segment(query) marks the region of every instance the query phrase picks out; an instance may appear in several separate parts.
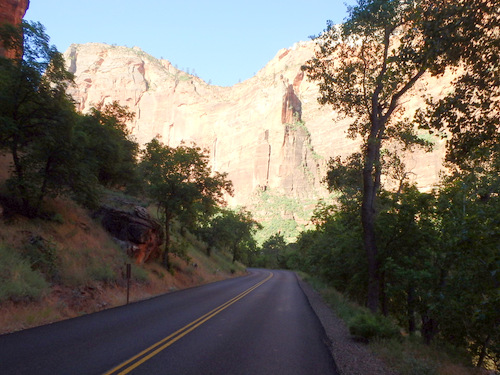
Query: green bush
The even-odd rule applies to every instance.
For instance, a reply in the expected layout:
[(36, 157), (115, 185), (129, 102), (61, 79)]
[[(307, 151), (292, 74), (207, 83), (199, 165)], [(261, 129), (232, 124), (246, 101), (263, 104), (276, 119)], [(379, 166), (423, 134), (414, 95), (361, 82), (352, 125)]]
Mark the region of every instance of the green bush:
[[(136, 282), (145, 283), (149, 281), (149, 276), (148, 272), (141, 267), (133, 263), (132, 262), (131, 269), (131, 276)], [(160, 275), (162, 276), (159, 275), (160, 278), (164, 278), (164, 274)]]
[(31, 235), (29, 242), (24, 249), (23, 254), (29, 261), (33, 270), (39, 271), (52, 282), (58, 278), (58, 261), (56, 251), (54, 244), (40, 236)]
[(108, 282), (116, 281), (117, 277), (115, 272), (109, 264), (103, 263), (93, 263), (89, 269), (89, 275), (92, 280)]
[(40, 272), (36, 270), (31, 269), (29, 262), (16, 252), (0, 244), (0, 302), (11, 299), (14, 300), (35, 299), (40, 298), (49, 285)]
[(349, 330), (352, 335), (358, 338), (361, 338), (369, 341), (375, 338), (385, 339), (396, 338), (400, 336), (399, 328), (388, 318), (381, 315), (374, 315), (367, 312), (363, 312), (353, 317), (349, 324)]

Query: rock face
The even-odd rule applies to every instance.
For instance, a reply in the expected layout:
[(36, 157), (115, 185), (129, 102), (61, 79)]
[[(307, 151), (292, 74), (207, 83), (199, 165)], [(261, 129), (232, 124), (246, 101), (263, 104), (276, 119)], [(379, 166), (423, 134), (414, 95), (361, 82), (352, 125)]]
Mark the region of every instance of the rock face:
[(95, 216), (100, 217), (104, 228), (112, 235), (127, 253), (131, 257), (135, 259), (136, 263), (143, 263), (158, 258), (160, 254), (160, 247), (163, 242), (163, 232), (161, 226), (154, 220), (150, 216), (144, 208), (140, 207), (135, 207), (133, 212), (129, 212), (109, 207), (101, 207)]
[[(21, 22), (29, 6), (29, 0), (0, 0), (0, 25), (7, 23), (14, 25), (19, 25)], [(11, 58), (16, 57), (16, 51), (6, 51), (0, 44), (0, 56)]]
[[(300, 68), (314, 53), (314, 42), (301, 42), (289, 49), (282, 50), (260, 71), (252, 78), (231, 87), (212, 86), (200, 79), (177, 69), (167, 61), (153, 58), (136, 47), (130, 48), (97, 44), (73, 45), (64, 53), (69, 70), (75, 74), (76, 84), (70, 92), (76, 101), (79, 110), (86, 111), (95, 103), (117, 100), (136, 113), (136, 117), (128, 126), (141, 145), (159, 134), (165, 143), (175, 147), (182, 141), (195, 143), (210, 150), (211, 165), (214, 170), (227, 172), (235, 187), (235, 196), (229, 203), (247, 205), (255, 193), (266, 190), (298, 198), (313, 198), (325, 195), (326, 189), (321, 183), (331, 156), (346, 156), (357, 150), (359, 141), (346, 138), (346, 131), (352, 119), (340, 118), (331, 107), (322, 107), (317, 103), (318, 90), (316, 84), (307, 80)], [(435, 151), (429, 155), (419, 152), (406, 158), (406, 164), (423, 190), (436, 183), (442, 163), (443, 143), (437, 139)], [(432, 95), (441, 95), (449, 86), (449, 77), (441, 80), (427, 80), (425, 84), (432, 88)], [(408, 100), (405, 106), (418, 107), (422, 102), (422, 98)]]

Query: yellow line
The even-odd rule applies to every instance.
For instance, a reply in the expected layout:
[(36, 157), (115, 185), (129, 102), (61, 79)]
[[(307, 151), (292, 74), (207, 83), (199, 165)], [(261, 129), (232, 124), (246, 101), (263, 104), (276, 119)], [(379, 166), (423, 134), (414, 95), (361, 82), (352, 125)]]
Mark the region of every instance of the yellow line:
[[(271, 274), (265, 279), (216, 308), (207, 313), (180, 329), (154, 344), (133, 357), (107, 372), (103, 375), (111, 375), (122, 369), (124, 370), (118, 373), (120, 375), (125, 375), (142, 364), (195, 329), (228, 307), (241, 299), (266, 282), (273, 277), (273, 273), (269, 273)], [(128, 367), (127, 366), (132, 362), (136, 361), (137, 359), (138, 361)]]

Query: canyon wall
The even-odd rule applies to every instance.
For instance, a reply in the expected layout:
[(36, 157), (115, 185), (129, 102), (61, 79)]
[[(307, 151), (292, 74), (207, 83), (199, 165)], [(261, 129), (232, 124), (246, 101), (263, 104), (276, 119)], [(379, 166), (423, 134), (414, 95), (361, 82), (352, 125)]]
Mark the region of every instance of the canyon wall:
[[(84, 112), (97, 103), (116, 100), (136, 113), (136, 118), (128, 125), (141, 146), (159, 134), (164, 143), (175, 146), (181, 142), (194, 143), (209, 150), (212, 168), (221, 172), (227, 172), (235, 187), (235, 195), (229, 203), (246, 205), (257, 192), (268, 191), (296, 198), (316, 198), (326, 195), (326, 190), (321, 181), (324, 176), (329, 158), (336, 155), (347, 156), (358, 149), (359, 141), (346, 138), (346, 131), (352, 119), (342, 118), (330, 107), (322, 107), (317, 103), (318, 90), (316, 84), (307, 80), (300, 68), (314, 53), (314, 42), (301, 42), (288, 49), (280, 50), (274, 58), (252, 78), (231, 87), (222, 87), (210, 85), (198, 78), (177, 69), (165, 60), (158, 60), (139, 49), (93, 43), (81, 45), (73, 45), (64, 53), (69, 70), (75, 74), (75, 85), (70, 92), (77, 104), (78, 109)], [(437, 180), (441, 168), (444, 147), (442, 140), (434, 139), (435, 151), (431, 153), (418, 152), (405, 157), (408, 170), (421, 189), (429, 189)], [(449, 76), (439, 80), (429, 78), (421, 83), (434, 96), (440, 95), (449, 88)], [(417, 96), (405, 100), (404, 105), (412, 110), (424, 102)]]
[[(18, 25), (21, 23), (24, 16), (29, 6), (29, 0), (0, 0), (0, 25), (7, 23), (14, 25)], [(0, 56), (11, 58), (16, 57), (16, 51), (6, 50), (0, 44)]]

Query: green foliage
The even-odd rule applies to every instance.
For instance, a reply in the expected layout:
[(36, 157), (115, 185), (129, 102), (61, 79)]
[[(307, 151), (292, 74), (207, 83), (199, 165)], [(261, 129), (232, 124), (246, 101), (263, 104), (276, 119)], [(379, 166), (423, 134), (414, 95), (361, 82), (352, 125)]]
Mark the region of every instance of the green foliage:
[(91, 280), (95, 281), (110, 282), (116, 281), (118, 277), (112, 266), (108, 263), (104, 262), (89, 262), (91, 263), (88, 269), (88, 274)]
[(38, 270), (50, 280), (56, 280), (58, 277), (58, 260), (55, 245), (40, 236), (31, 236), (29, 242), (25, 247), (24, 254), (29, 261), (33, 270)]
[(156, 137), (146, 145), (142, 153), (142, 158), (139, 169), (146, 184), (146, 191), (148, 195), (156, 204), (165, 228), (166, 242), (163, 263), (169, 269), (168, 256), (170, 249), (170, 227), (173, 219), (177, 218), (185, 226), (192, 228), (198, 223), (202, 223), (214, 214), (218, 206), (224, 204), (224, 191), (232, 195), (232, 183), (226, 179), (227, 175), (217, 172), (211, 175), (208, 163), (208, 156), (207, 152), (194, 145), (190, 147), (183, 144), (175, 148), (164, 145)]
[(95, 173), (100, 184), (107, 187), (122, 187), (128, 184), (136, 183), (136, 161), (139, 151), (138, 144), (132, 138), (129, 131), (126, 127), (126, 123), (133, 120), (135, 114), (131, 112), (125, 107), (119, 105), (116, 100), (109, 104), (100, 103), (94, 108), (92, 108), (89, 115), (81, 118), (82, 124), (80, 125), (84, 130), (88, 138), (88, 153), (94, 162)]
[(262, 229), (257, 233), (256, 238), (257, 242), (261, 245), (264, 241), (274, 234), (279, 233), (283, 236), (286, 242), (290, 242), (295, 240), (301, 231), (305, 229), (305, 225), (298, 222), (307, 222), (311, 216), (315, 201), (312, 199), (306, 200), (280, 194), (269, 189), (261, 192), (255, 197), (252, 210), (261, 223)]
[(233, 263), (239, 261), (246, 263), (251, 263), (256, 253), (256, 243), (254, 236), (257, 230), (260, 229), (260, 225), (253, 219), (251, 213), (243, 209), (236, 211), (228, 209), (221, 209), (212, 219), (212, 220), (203, 227), (198, 232), (201, 237), (208, 245), (208, 256), (213, 248), (217, 248), (227, 250), (232, 256)]
[[(420, 335), (426, 343), (439, 342), (467, 349), (476, 364), (489, 363), (493, 369), (499, 358), (498, 314), (500, 303), (498, 292), (500, 263), (499, 238), (500, 229), (498, 175), (487, 179), (466, 174), (448, 179), (438, 192), (421, 194), (414, 186), (405, 185), (396, 193), (384, 192), (379, 201), (379, 214), (376, 225), (380, 249), (378, 260), (381, 272), (381, 288), (380, 303), (383, 313), (393, 318), (412, 335)], [(356, 301), (364, 303), (367, 283), (358, 216), (345, 205), (337, 206), (319, 206), (315, 219), (317, 230), (304, 232), (299, 238), (294, 259), (294, 266), (318, 277)], [(355, 323), (356, 334), (368, 337), (376, 332), (379, 324), (375, 318), (363, 316)]]
[[(498, 56), (498, 19), (495, 6), (488, 0), (480, 1), (471, 8), (468, 1), (448, 2), (433, 2), (429, 0), (359, 0), (356, 5), (348, 8), (349, 16), (345, 23), (338, 27), (329, 22), (326, 30), (319, 36), (315, 56), (302, 67), (309, 77), (319, 83), (319, 103), (332, 105), (339, 114), (354, 118), (348, 130), (351, 137), (362, 137), (362, 186), (361, 213), (363, 229), (363, 243), (367, 258), (369, 280), (367, 298), (368, 307), (374, 312), (379, 309), (380, 277), (378, 246), (375, 225), (379, 208), (378, 201), (381, 191), (381, 178), (388, 165), (397, 167), (401, 173), (401, 164), (396, 157), (390, 164), (384, 163), (383, 147), (386, 142), (397, 144), (404, 150), (411, 150), (413, 146), (430, 146), (416, 131), (415, 123), (409, 120), (413, 114), (404, 113), (409, 117), (404, 119), (400, 114), (403, 109), (402, 99), (426, 73), (440, 77), (448, 67), (455, 67), (465, 62), (470, 64), (471, 56), (484, 61), (481, 55), (486, 49), (490, 56)], [(441, 111), (435, 117), (434, 127), (441, 128)], [(491, 83), (498, 83), (498, 73), (488, 74)], [(498, 121), (489, 121), (490, 132), (498, 128)], [(475, 110), (462, 112), (474, 122)], [(493, 26), (483, 27), (485, 19), (492, 21)], [(449, 124), (456, 118), (456, 112), (450, 113)], [(480, 30), (485, 30), (489, 32), (487, 37), (482, 37)], [(488, 128), (480, 121), (476, 124), (482, 129)], [(491, 104), (491, 100), (487, 99), (476, 102)], [(491, 65), (479, 64), (482, 68), (491, 69)], [(487, 47), (488, 42), (493, 42), (497, 47)], [(421, 110), (420, 122), (426, 117)], [(460, 127), (461, 121), (455, 121), (455, 127)], [(493, 64), (498, 64), (498, 59), (494, 59)], [(492, 107), (488, 105), (485, 112)], [(339, 159), (336, 164), (342, 164)]]
[(149, 281), (149, 276), (148, 272), (141, 267), (134, 263), (132, 263), (131, 266), (131, 275), (133, 279), (134, 280), (141, 283), (145, 283)]
[[(342, 115), (354, 117), (349, 135), (362, 137), (361, 158), (355, 155), (347, 160), (332, 159), (326, 180), (330, 188), (341, 193), (339, 207), (324, 206), (315, 217), (318, 231), (304, 234), (297, 243), (306, 262), (297, 264), (309, 272), (314, 272), (345, 292), (349, 287), (342, 284), (361, 286), (367, 290), (367, 304), (373, 312), (380, 306), (384, 314), (391, 314), (412, 334), (419, 331), (426, 343), (441, 340), (469, 350), (479, 367), (488, 361), (498, 367), (499, 359), (498, 312), (500, 308), (498, 292), (499, 254), (499, 198), (500, 192), (499, 121), (497, 108), (499, 99), (499, 19), (497, 6), (489, 0), (448, 2), (416, 1), (360, 0), (349, 12), (349, 19), (339, 27), (330, 24), (319, 39), (317, 54), (303, 68), (320, 86), (320, 103), (333, 105)], [(437, 192), (425, 195), (405, 182), (406, 172), (398, 155), (383, 149), (384, 142), (399, 143), (402, 150), (410, 150), (413, 145), (429, 147), (431, 142), (416, 131), (417, 123), (422, 129), (448, 135), (446, 159), (452, 172)], [(427, 100), (428, 106), (415, 113), (415, 123), (397, 116), (402, 107), (401, 100), (424, 74), (442, 75), (446, 69), (461, 64), (468, 67), (458, 77), (450, 94), (438, 101)], [(354, 214), (357, 204), (361, 209), (362, 235), (368, 269), (368, 280), (362, 279), (366, 272), (343, 264), (338, 252), (346, 238), (331, 235), (347, 216)], [(390, 193), (382, 189), (381, 178), (383, 174), (399, 182), (398, 192)], [(338, 271), (335, 263), (343, 265)]]
[[(330, 284), (336, 289), (361, 303), (365, 300), (366, 288), (366, 260), (363, 253), (361, 238), (361, 231), (358, 211), (352, 212), (336, 212), (331, 216), (322, 217), (318, 214), (314, 219), (317, 226), (316, 230), (305, 231), (300, 234), (296, 244), (296, 249), (288, 257), (287, 263), (290, 268), (298, 269), (315, 276)], [(328, 215), (329, 211), (327, 208), (324, 212)]]
[(14, 59), (0, 58), (0, 150), (10, 153), (13, 160), (10, 177), (6, 183), (11, 195), (3, 199), (8, 202), (7, 209), (31, 217), (40, 216), (45, 198), (63, 194), (71, 196), (79, 202), (90, 206), (96, 204), (98, 197), (98, 182), (107, 186), (122, 186), (134, 176), (137, 145), (126, 132), (124, 123), (134, 116), (116, 103), (95, 110), (88, 116), (77, 114), (72, 100), (67, 93), (67, 88), (72, 82), (73, 76), (65, 70), (63, 57), (50, 43), (42, 25), (35, 23), (23, 23), (23, 30), (13, 31), (6, 26), (0, 31), (0, 36), (9, 43), (21, 46), (18, 50), (23, 52), (22, 58)]
[(359, 206), (362, 196), (362, 185), (363, 187), (362, 171), (363, 165), (361, 153), (354, 153), (344, 160), (339, 156), (335, 158), (331, 158), (329, 162), (327, 174), (323, 181), (327, 185), (330, 192), (340, 192), (341, 194), (338, 200), (344, 205), (355, 205)]
[(381, 315), (376, 315), (366, 312), (354, 316), (349, 323), (349, 332), (356, 337), (362, 338), (368, 341), (375, 339), (385, 339), (396, 338), (400, 335), (399, 328), (388, 318)]
[[(500, 53), (500, 39), (498, 35), (498, 30), (500, 23), (497, 3), (487, 0), (479, 0), (472, 3), (461, 1), (456, 4), (448, 4), (449, 12), (453, 19), (460, 20), (458, 25), (463, 45), (463, 51), (460, 55), (466, 68), (459, 72), (454, 72), (457, 76), (452, 90), (445, 97), (438, 100), (429, 100), (431, 105), (425, 110), (421, 110), (418, 117), (421, 128), (440, 133), (446, 129), (447, 147), (446, 159), (450, 164), (469, 171), (480, 171), (499, 160), (500, 144), (500, 125), (498, 108), (500, 104), (500, 63), (498, 57)], [(465, 4), (467, 9), (462, 9)], [(467, 17), (463, 17), (464, 11)]]
[(0, 302), (7, 300), (39, 299), (48, 288), (48, 284), (40, 272), (31, 268), (29, 262), (13, 250), (0, 243)]
[(258, 252), (258, 255), (253, 264), (250, 265), (254, 266), (263, 267), (272, 269), (285, 268), (287, 267), (287, 244), (284, 238), (280, 233), (276, 233), (267, 239), (262, 245)]
[[(67, 187), (70, 173), (70, 162), (74, 161), (72, 151), (74, 146), (73, 141), (74, 110), (73, 105), (66, 93), (66, 89), (72, 77), (64, 68), (63, 58), (54, 48), (48, 45), (48, 39), (41, 24), (24, 24), (24, 33), (23, 60), (0, 59), (0, 116), (1, 120), (0, 125), (0, 149), (9, 151), (13, 158), (13, 173), (7, 184), (11, 191), (19, 198), (22, 209), (27, 216), (34, 216), (38, 214), (43, 197), (50, 194), (57, 195)], [(60, 142), (62, 137), (66, 142)]]

